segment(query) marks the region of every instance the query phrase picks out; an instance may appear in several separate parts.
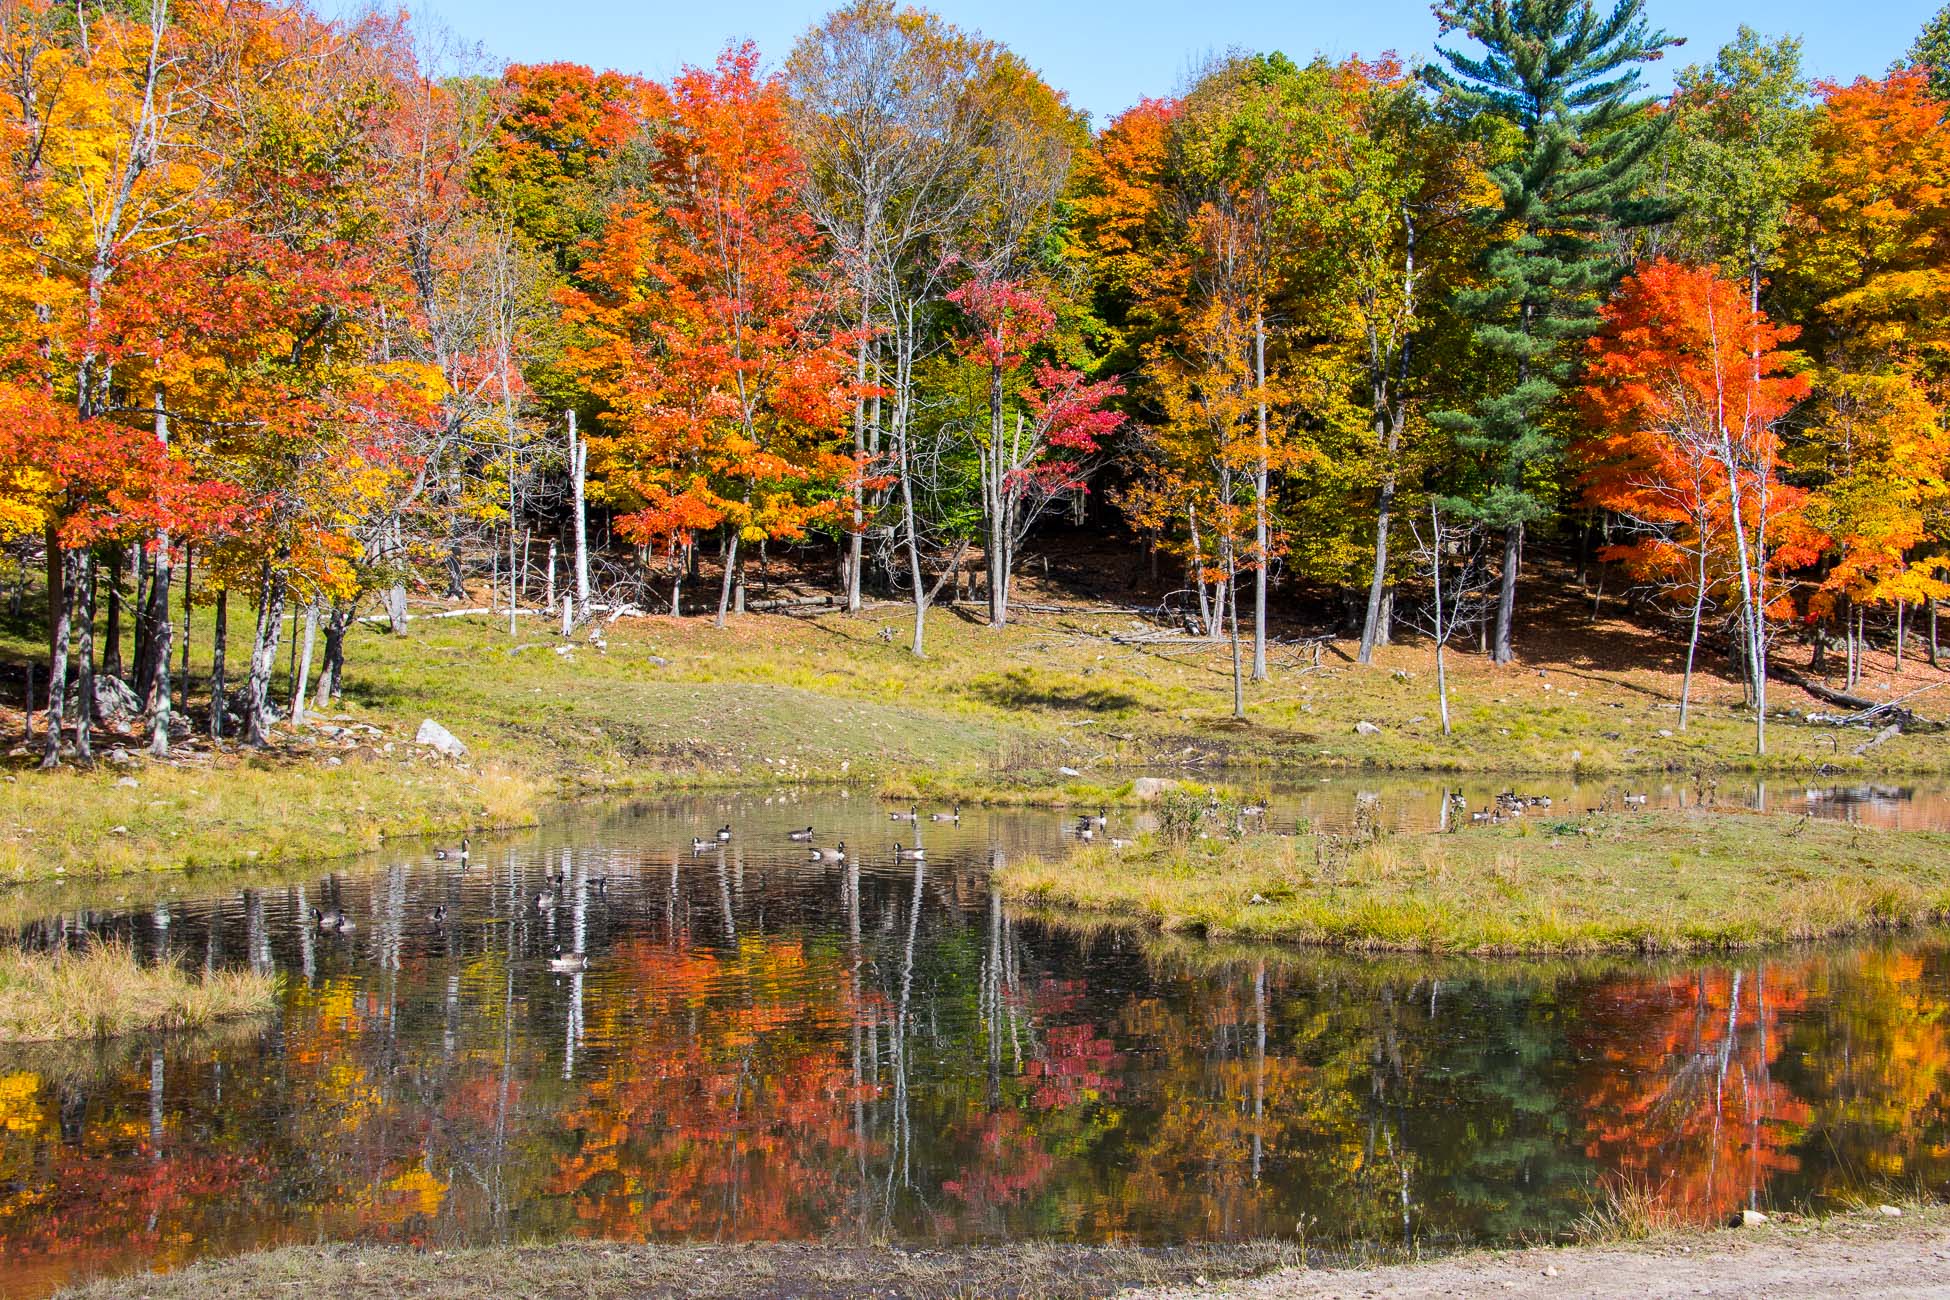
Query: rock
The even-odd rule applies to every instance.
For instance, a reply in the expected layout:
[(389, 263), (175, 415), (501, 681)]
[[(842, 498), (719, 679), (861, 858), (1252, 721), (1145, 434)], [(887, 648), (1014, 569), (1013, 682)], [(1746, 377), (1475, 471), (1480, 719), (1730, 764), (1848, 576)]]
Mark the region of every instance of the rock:
[(1747, 1227), (1753, 1227), (1765, 1225), (1770, 1221), (1768, 1216), (1751, 1209), (1742, 1209), (1736, 1226)]
[(1061, 776), (1072, 778), (1080, 777), (1082, 775), (1081, 771), (1069, 766), (1062, 766), (1058, 769)]
[(1899, 1208), (1895, 1206), (1887, 1204), (1882, 1204), (1877, 1207), (1878, 1213), (1884, 1216), (1893, 1218), (1902, 1217), (1903, 1211)]
[(1660, 738), (1671, 738), (1674, 734), (1671, 729), (1661, 728), (1655, 734)]
[(444, 757), (457, 758), (465, 756), (467, 752), (466, 746), (442, 725), (429, 718), (422, 721), (415, 735), (415, 744), (431, 748)]
[[(111, 675), (97, 675), (94, 680), (94, 718), (97, 724), (112, 731), (128, 732), (142, 715), (142, 703), (132, 688), (119, 678)], [(78, 709), (78, 695), (71, 690), (66, 703), (67, 716), (72, 718)]]
[(1546, 1277), (1557, 1277), (1560, 1271), (1553, 1265), (1547, 1265), (1542, 1271), (1542, 1275)]
[(108, 763), (115, 766), (125, 766), (134, 762), (134, 756), (125, 748), (121, 746), (114, 746), (109, 751), (106, 757)]
[(116, 787), (133, 789), (139, 787), (139, 783), (135, 778), (126, 776), (119, 779), (114, 783)]
[(1153, 801), (1178, 784), (1171, 779), (1152, 777), (1139, 777), (1132, 782), (1132, 797), (1141, 802)]
[(1379, 726), (1366, 720), (1356, 722), (1354, 730), (1358, 734), (1367, 736), (1380, 735), (1382, 730)]

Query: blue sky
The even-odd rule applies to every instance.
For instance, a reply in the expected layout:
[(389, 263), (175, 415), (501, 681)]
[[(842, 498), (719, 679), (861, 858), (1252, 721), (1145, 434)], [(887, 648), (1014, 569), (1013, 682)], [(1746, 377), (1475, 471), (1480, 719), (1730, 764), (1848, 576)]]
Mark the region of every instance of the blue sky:
[[(1294, 56), (1429, 52), (1436, 30), (1426, 0), (1347, 0), (1283, 3), (1255, 0), (943, 0), (926, 5), (958, 25), (1007, 43), (1100, 124), (1143, 96), (1171, 93), (1206, 56), (1232, 48), (1280, 49)], [(732, 38), (751, 37), (769, 61), (780, 61), (800, 33), (830, 7), (813, 0), (744, 0), (733, 4), (687, 0), (407, 0), (414, 12), (438, 20), (464, 41), (478, 42), (495, 58), (526, 62), (567, 60), (665, 78), (684, 64), (708, 62)], [(1651, 18), (1689, 43), (1650, 70), (1655, 87), (1664, 89), (1677, 66), (1708, 60), (1743, 20), (1769, 35), (1787, 32), (1802, 36), (1807, 67), (1815, 75), (1840, 79), (1881, 71), (1904, 50), (1941, 0), (1742, 0), (1648, 0)]]

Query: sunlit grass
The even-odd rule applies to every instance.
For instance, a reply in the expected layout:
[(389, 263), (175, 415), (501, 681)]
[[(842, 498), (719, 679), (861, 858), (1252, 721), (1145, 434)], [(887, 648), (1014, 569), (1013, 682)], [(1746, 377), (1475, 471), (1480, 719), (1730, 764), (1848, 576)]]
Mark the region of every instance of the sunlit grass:
[(216, 971), (194, 976), (173, 965), (143, 965), (125, 943), (101, 943), (79, 950), (49, 954), (0, 949), (0, 1044), (109, 1037), (135, 1032), (197, 1028), (216, 1021), (269, 1011), (277, 991), (276, 977), (249, 971)]
[(1342, 861), (1316, 837), (1255, 835), (1237, 843), (1209, 839), (1180, 847), (1149, 841), (1126, 851), (1092, 847), (1063, 860), (1013, 862), (1000, 875), (1006, 893), (1033, 906), (1126, 917), (1161, 929), (1361, 950), (1493, 954), (1690, 951), (1723, 949), (1925, 924), (1950, 917), (1950, 833), (1883, 830), (1755, 815), (1710, 812), (1588, 816), (1568, 831), (1497, 829), (1408, 836), (1350, 849)]

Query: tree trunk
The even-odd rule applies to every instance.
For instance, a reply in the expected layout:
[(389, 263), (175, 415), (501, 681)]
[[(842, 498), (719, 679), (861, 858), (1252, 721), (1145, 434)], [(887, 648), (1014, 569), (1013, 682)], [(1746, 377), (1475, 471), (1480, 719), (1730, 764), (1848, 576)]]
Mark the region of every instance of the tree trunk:
[(1201, 631), (1208, 637), (1215, 635), (1216, 626), (1204, 574), (1202, 547), (1196, 519), (1196, 505), (1187, 504), (1188, 522), (1191, 551), (1191, 576), (1195, 584), (1199, 602)]
[(49, 769), (59, 767), (61, 736), (64, 718), (71, 620), (70, 608), (73, 584), (70, 580), (73, 562), (71, 554), (59, 546), (54, 525), (50, 523), (47, 528), (49, 639), (48, 704), (42, 768)]
[(261, 593), (249, 676), (246, 689), (246, 743), (256, 747), (267, 746), (274, 721), (271, 711), (271, 682), (281, 630), (286, 591), (282, 568), (286, 555), (281, 549), (275, 566), (268, 560), (262, 565), (260, 579)]
[(148, 548), (138, 546), (135, 554), (134, 573), (132, 659), (133, 671), (130, 685), (138, 697), (147, 700), (148, 672), (152, 662), (148, 645), (152, 613), (151, 577), (152, 567)]
[(1938, 631), (1938, 599), (1932, 598), (1929, 604), (1930, 631), (1929, 636), (1929, 663), (1932, 668), (1941, 668)]
[(737, 527), (730, 527), (723, 551), (723, 570), (721, 578), (721, 589), (714, 622), (717, 628), (726, 627), (727, 615), (731, 603), (740, 546), (740, 535)]
[(324, 648), (317, 689), (312, 705), (321, 711), (330, 708), (339, 697), (342, 690), (344, 637), (352, 615), (352, 605), (335, 601), (324, 626), (325, 637)]
[(1229, 598), (1230, 632), (1233, 678), (1233, 718), (1243, 720), (1245, 716), (1241, 638), (1237, 606), (1237, 581), (1236, 560), (1229, 541), (1227, 547), (1228, 594)]
[(158, 758), (167, 756), (170, 737), (170, 717), (172, 698), (170, 678), (173, 626), (169, 611), (169, 601), (173, 578), (169, 535), (161, 532), (157, 539), (151, 586), (154, 613), (150, 621), (150, 665), (146, 674), (149, 684), (147, 703), (151, 755)]
[(1523, 524), (1517, 523), (1506, 526), (1502, 575), (1495, 621), (1495, 641), (1492, 662), (1505, 665), (1513, 661), (1514, 653), (1512, 637), (1518, 572), (1523, 534)]
[(125, 670), (121, 649), (122, 627), (122, 606), (120, 581), (126, 549), (118, 544), (109, 551), (106, 614), (101, 670), (104, 676), (123, 677)]
[(220, 588), (215, 602), (210, 689), (211, 705), (208, 733), (213, 742), (222, 740), (225, 732), (226, 694), (227, 604), (228, 588)]
[(1364, 664), (1372, 663), (1374, 649), (1388, 641), (1384, 604), (1389, 556), (1389, 534), (1397, 479), (1393, 467), (1399, 437), (1390, 423), (1385, 446), (1388, 468), (1385, 472), (1379, 493), (1375, 550), (1366, 610), (1357, 661)]
[(567, 413), (571, 447), (572, 516), (575, 590), (578, 617), (586, 616), (590, 602), (590, 587), (586, 519), (586, 485), (587, 445), (577, 435), (575, 411)]
[(183, 615), (180, 636), (181, 647), (180, 666), (177, 676), (179, 695), (175, 708), (177, 713), (187, 715), (190, 680), (194, 552), (192, 545), (186, 543), (183, 549)]
[(1690, 707), (1690, 689), (1693, 677), (1706, 589), (1706, 553), (1703, 543), (1699, 552), (1699, 562), (1696, 577), (1696, 595), (1693, 603), (1686, 663), (1682, 684), (1682, 694), (1680, 703), (1679, 730), (1685, 731), (1688, 727)]
[(317, 605), (315, 601), (306, 605), (302, 649), (297, 669), (292, 680), (290, 715), (293, 726), (303, 723), (306, 698), (319, 622)]
[(94, 633), (96, 588), (94, 558), (91, 550), (83, 548), (76, 552), (77, 574), (77, 614), (75, 631), (78, 644), (76, 657), (78, 705), (74, 721), (74, 743), (77, 762), (85, 767), (92, 765), (92, 732), (95, 698)]
[(1268, 409), (1265, 394), (1265, 331), (1263, 313), (1255, 313), (1255, 359), (1257, 394), (1257, 458), (1254, 481), (1256, 578), (1254, 598), (1252, 680), (1262, 682), (1268, 679), (1266, 651), (1268, 582), (1270, 577), (1270, 545), (1267, 502), (1269, 471)]
[(1906, 637), (1906, 601), (1898, 601), (1896, 605), (1895, 634), (1894, 671), (1899, 677), (1903, 670), (1904, 644)]

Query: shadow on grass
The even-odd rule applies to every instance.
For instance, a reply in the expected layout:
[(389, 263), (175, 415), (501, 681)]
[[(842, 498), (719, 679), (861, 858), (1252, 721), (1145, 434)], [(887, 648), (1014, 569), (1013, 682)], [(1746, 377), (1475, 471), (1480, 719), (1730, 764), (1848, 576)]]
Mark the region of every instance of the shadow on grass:
[(967, 689), (976, 698), (1000, 708), (1074, 710), (1101, 713), (1123, 712), (1139, 708), (1140, 700), (1128, 693), (1038, 674), (1021, 669), (977, 679)]

